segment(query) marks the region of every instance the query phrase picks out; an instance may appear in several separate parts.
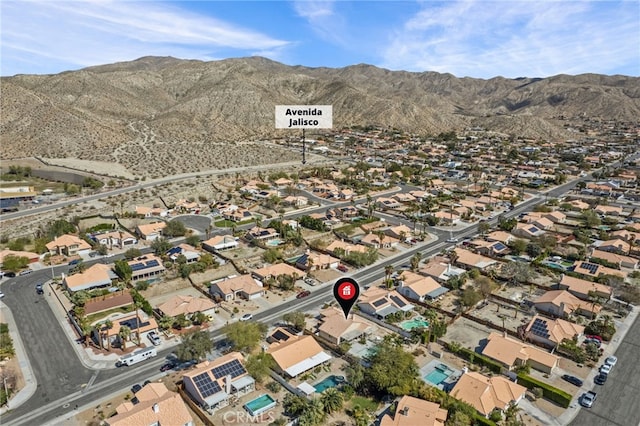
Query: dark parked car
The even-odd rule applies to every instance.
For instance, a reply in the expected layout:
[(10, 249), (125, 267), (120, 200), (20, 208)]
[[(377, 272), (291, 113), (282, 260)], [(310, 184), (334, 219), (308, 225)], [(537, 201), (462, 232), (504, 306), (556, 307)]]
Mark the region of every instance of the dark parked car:
[(342, 272), (348, 272), (348, 268), (344, 265), (340, 264), (341, 265), (338, 265), (337, 269)]
[(71, 260), (68, 264), (68, 266), (74, 266), (80, 263), (81, 261), (81, 259), (73, 259), (75, 260)]
[(8, 271), (4, 273), (4, 276), (10, 278), (16, 277), (16, 273), (11, 271)]
[(167, 371), (174, 369), (176, 366), (176, 364), (171, 362), (167, 363), (166, 363), (160, 367), (160, 371), (164, 372)]
[(565, 375), (562, 376), (562, 379), (574, 385), (579, 387), (583, 385), (583, 381), (577, 377), (565, 374)]
[(307, 290), (301, 292), (295, 297), (299, 299), (309, 296), (311, 293), (311, 292)]
[(594, 382), (598, 385), (603, 385), (606, 383), (608, 376), (607, 374), (600, 373), (594, 378)]

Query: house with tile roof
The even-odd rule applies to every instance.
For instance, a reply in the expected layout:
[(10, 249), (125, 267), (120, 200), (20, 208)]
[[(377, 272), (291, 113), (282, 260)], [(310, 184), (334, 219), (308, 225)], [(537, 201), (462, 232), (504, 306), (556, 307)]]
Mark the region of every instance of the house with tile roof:
[(358, 244), (352, 244), (345, 242), (341, 240), (334, 240), (324, 249), (336, 255), (336, 250), (340, 251), (341, 249), (345, 255), (349, 255), (351, 253), (367, 253), (368, 248), (362, 245)]
[(570, 268), (571, 271), (590, 277), (595, 278), (599, 277), (601, 275), (611, 275), (618, 276), (624, 278), (626, 277), (626, 273), (624, 271), (606, 267), (601, 265), (585, 261), (577, 260)]
[(630, 249), (630, 244), (626, 241), (622, 239), (617, 238), (617, 239), (602, 241), (597, 243), (597, 248), (602, 251), (606, 251), (616, 253), (625, 254), (629, 253)]
[(209, 289), (209, 293), (215, 298), (219, 298), (225, 301), (231, 301), (240, 298), (251, 300), (261, 297), (265, 294), (264, 288), (250, 274), (244, 274), (246, 275), (235, 276), (211, 282)]
[(216, 235), (202, 243), (202, 248), (210, 252), (213, 252), (237, 248), (239, 244), (238, 242), (238, 238), (231, 235)]
[(347, 341), (351, 341), (358, 338), (364, 334), (370, 333), (373, 329), (373, 325), (360, 317), (352, 314), (347, 318), (344, 317), (343, 311), (335, 307), (329, 307), (320, 311), (320, 324), (318, 328), (318, 336), (333, 344), (338, 345), (342, 342)]
[(28, 259), (28, 263), (37, 263), (40, 259), (40, 255), (36, 253), (29, 252), (23, 251), (18, 251), (6, 249), (2, 249), (4, 250), (0, 250), (0, 265), (2, 265), (6, 256), (24, 257)]
[(91, 239), (97, 243), (105, 246), (109, 248), (117, 247), (122, 248), (133, 245), (137, 244), (138, 240), (132, 235), (126, 231), (111, 231), (98, 234), (92, 234)]
[(279, 276), (284, 275), (292, 277), (295, 280), (302, 277), (303, 273), (298, 269), (286, 263), (275, 263), (277, 264), (268, 265), (258, 269), (252, 270), (252, 275), (258, 279), (263, 282), (271, 278), (276, 278)]
[(113, 282), (118, 279), (118, 277), (109, 265), (97, 263), (87, 268), (84, 272), (78, 273), (72, 275), (64, 276), (62, 282), (64, 287), (71, 292), (76, 292), (82, 290), (92, 290), (90, 289), (111, 287)]
[(499, 263), (497, 261), (485, 256), (478, 254), (472, 252), (466, 249), (459, 247), (455, 247), (454, 251), (457, 257), (455, 261), (456, 264), (463, 266), (468, 269), (475, 268), (483, 270)]
[(163, 230), (166, 226), (166, 222), (161, 221), (147, 224), (141, 224), (137, 226), (135, 230), (139, 237), (147, 241), (153, 241), (161, 237)]
[(169, 391), (163, 383), (152, 382), (144, 386), (135, 396), (138, 402), (135, 404), (130, 401), (125, 402), (116, 407), (116, 414), (102, 421), (108, 426), (138, 426), (161, 425), (184, 426), (195, 426), (194, 420), (181, 397), (178, 393)]
[(527, 363), (534, 369), (548, 374), (552, 372), (554, 368), (558, 366), (560, 358), (541, 349), (492, 331), (487, 339), (487, 343), (480, 353), (502, 364), (509, 370)]
[(113, 326), (108, 329), (104, 328), (99, 336), (95, 336), (97, 341), (102, 339), (102, 347), (108, 347), (123, 346), (123, 338), (120, 334), (120, 330), (125, 326), (131, 331), (128, 341), (134, 341), (138, 340), (137, 334), (139, 330), (140, 336), (151, 331), (157, 331), (158, 326), (156, 321), (153, 316), (149, 316), (141, 310), (135, 311), (123, 315), (115, 319), (110, 318)]
[(521, 336), (526, 340), (551, 349), (556, 347), (565, 339), (572, 339), (581, 337), (584, 333), (584, 326), (558, 318), (552, 319), (538, 315), (535, 315), (524, 328)]
[(558, 317), (565, 318), (571, 315), (582, 315), (590, 318), (594, 318), (598, 315), (602, 308), (599, 304), (593, 302), (583, 301), (565, 290), (552, 290), (547, 292), (533, 301), (535, 308), (539, 311)]
[(232, 398), (239, 398), (255, 390), (255, 381), (248, 373), (244, 366), (245, 360), (240, 352), (232, 352), (216, 359), (198, 364), (192, 369), (184, 372), (182, 378), (185, 391), (194, 401), (208, 412), (212, 413), (217, 410), (228, 406)]
[(381, 238), (375, 233), (369, 233), (361, 238), (360, 243), (366, 246), (376, 248), (374, 249), (387, 248), (392, 248), (397, 246), (400, 241), (396, 238), (389, 236), (385, 236)]
[(617, 265), (618, 268), (622, 268), (637, 269), (639, 260), (637, 258), (620, 254), (614, 252), (604, 251), (596, 248), (591, 251), (590, 258), (600, 259), (605, 261), (611, 264)]
[(214, 316), (216, 306), (214, 302), (207, 298), (201, 297), (195, 297), (188, 295), (175, 295), (157, 307), (158, 311), (164, 316), (175, 317), (179, 315), (185, 315), (186, 318), (190, 318), (195, 314), (200, 312), (210, 317)]
[(434, 300), (449, 291), (449, 289), (440, 285), (438, 282), (431, 277), (419, 274), (409, 271), (403, 271), (400, 276), (401, 278), (398, 288), (398, 292), (409, 299), (417, 300), (423, 302), (426, 300)]
[(376, 317), (382, 319), (397, 312), (408, 312), (414, 309), (414, 305), (410, 304), (402, 295), (395, 290), (390, 291), (380, 287), (372, 287), (362, 292), (358, 300), (357, 305), (362, 312)]
[(566, 290), (575, 296), (583, 300), (590, 300), (594, 296), (602, 298), (607, 300), (611, 298), (613, 294), (613, 290), (610, 286), (578, 278), (563, 274), (560, 281), (554, 288), (560, 290)]
[(301, 256), (296, 260), (296, 267), (297, 267), (305, 271), (313, 271), (317, 270), (333, 268), (337, 268), (340, 263), (340, 259), (336, 258), (331, 255), (308, 251), (308, 252)]
[(65, 234), (46, 244), (46, 248), (51, 255), (58, 255), (71, 256), (84, 254), (88, 254), (92, 249), (91, 245), (84, 240), (74, 235), (69, 234)]
[(450, 279), (466, 272), (466, 270), (452, 265), (446, 260), (439, 260), (435, 258), (431, 260), (419, 270), (420, 274), (430, 277), (441, 283), (445, 283)]
[(275, 342), (270, 345), (266, 351), (272, 356), (276, 364), (276, 371), (291, 378), (296, 377), (301, 374), (327, 362), (331, 360), (332, 356), (323, 350), (322, 348), (311, 335), (302, 335), (298, 336), (294, 336), (284, 341)]
[(444, 426), (449, 412), (438, 404), (406, 395), (397, 402), (395, 413), (393, 415), (388, 413), (383, 416), (380, 422), (380, 426)]
[(153, 254), (147, 254), (127, 262), (131, 268), (132, 272), (131, 281), (134, 282), (142, 280), (153, 281), (157, 280), (166, 270), (161, 259)]
[(454, 397), (473, 406), (481, 415), (488, 417), (495, 410), (506, 410), (511, 403), (517, 404), (525, 396), (526, 388), (501, 376), (488, 377), (476, 372), (467, 372), (463, 374), (455, 385), (450, 394)]
[(530, 223), (517, 223), (512, 231), (513, 235), (517, 236), (522, 238), (531, 239), (544, 235), (545, 231), (539, 228), (535, 225)]

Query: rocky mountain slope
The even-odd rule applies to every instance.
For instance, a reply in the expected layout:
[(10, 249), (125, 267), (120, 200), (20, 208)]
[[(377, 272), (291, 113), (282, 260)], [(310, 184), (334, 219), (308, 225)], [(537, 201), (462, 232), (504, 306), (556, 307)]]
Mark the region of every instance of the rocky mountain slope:
[(1, 79), (0, 157), (4, 159), (34, 155), (51, 158), (67, 157), (120, 163), (137, 172), (152, 175), (262, 162), (288, 161), (296, 157), (292, 152), (254, 142), (268, 137), (290, 135), (295, 131), (274, 131), (274, 104), (332, 104), (334, 113), (334, 127), (371, 124), (389, 126), (422, 134), (431, 134), (475, 125), (521, 136), (548, 138), (569, 137), (555, 117), (583, 115), (607, 119), (636, 120), (640, 115), (640, 78), (589, 74), (575, 76), (561, 75), (543, 79), (531, 78), (509, 79), (498, 77), (487, 80), (455, 77), (449, 74), (390, 71), (367, 65), (358, 65), (335, 69), (288, 66), (264, 58), (256, 57), (207, 62), (170, 58), (146, 57), (133, 61), (94, 67), (52, 75), (20, 75)]

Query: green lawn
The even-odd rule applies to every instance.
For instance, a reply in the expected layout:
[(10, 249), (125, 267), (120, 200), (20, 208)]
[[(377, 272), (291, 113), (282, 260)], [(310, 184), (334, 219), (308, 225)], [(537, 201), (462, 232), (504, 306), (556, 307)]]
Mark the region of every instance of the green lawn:
[(350, 407), (352, 408), (356, 406), (359, 406), (368, 411), (372, 412), (378, 409), (379, 403), (369, 398), (364, 397), (355, 395), (357, 396), (353, 396), (349, 402)]
[(93, 323), (93, 322), (107, 317), (114, 313), (127, 313), (133, 311), (134, 309), (133, 305), (129, 305), (121, 307), (115, 308), (106, 311), (98, 312), (94, 314), (89, 315), (86, 317), (89, 323)]

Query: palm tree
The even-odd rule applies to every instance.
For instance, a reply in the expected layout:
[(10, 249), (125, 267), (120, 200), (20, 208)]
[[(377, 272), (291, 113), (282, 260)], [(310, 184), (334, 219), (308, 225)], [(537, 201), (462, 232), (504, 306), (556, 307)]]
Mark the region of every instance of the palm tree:
[(412, 272), (416, 272), (419, 268), (420, 263), (421, 259), (421, 255), (419, 252), (413, 255), (411, 259), (411, 270)]
[(333, 387), (326, 390), (322, 393), (321, 397), (321, 401), (325, 412), (328, 414), (341, 410), (343, 405), (343, 397), (341, 392), (337, 388)]
[(363, 408), (358, 405), (356, 405), (349, 414), (354, 420), (356, 426), (369, 426), (371, 418), (368, 412)]
[(309, 425), (310, 426), (323, 424), (326, 418), (326, 413), (323, 406), (322, 402), (319, 397), (311, 400), (307, 408), (299, 419), (299, 426)]
[(111, 351), (111, 341), (109, 335), (109, 329), (110, 331), (113, 327), (113, 323), (111, 320), (107, 319), (108, 320), (104, 321), (103, 325), (106, 331), (105, 332), (106, 337), (107, 341), (107, 350)]
[(383, 242), (386, 235), (381, 231), (374, 232), (378, 238), (380, 246), (380, 248), (383, 248)]
[(129, 338), (131, 334), (131, 329), (127, 326), (122, 326), (119, 331), (118, 335), (120, 339), (121, 343), (121, 347), (123, 350), (126, 349), (126, 342)]
[(391, 287), (391, 275), (393, 272), (393, 267), (392, 265), (388, 265), (386, 266), (385, 267), (385, 283), (388, 289), (389, 288)]

